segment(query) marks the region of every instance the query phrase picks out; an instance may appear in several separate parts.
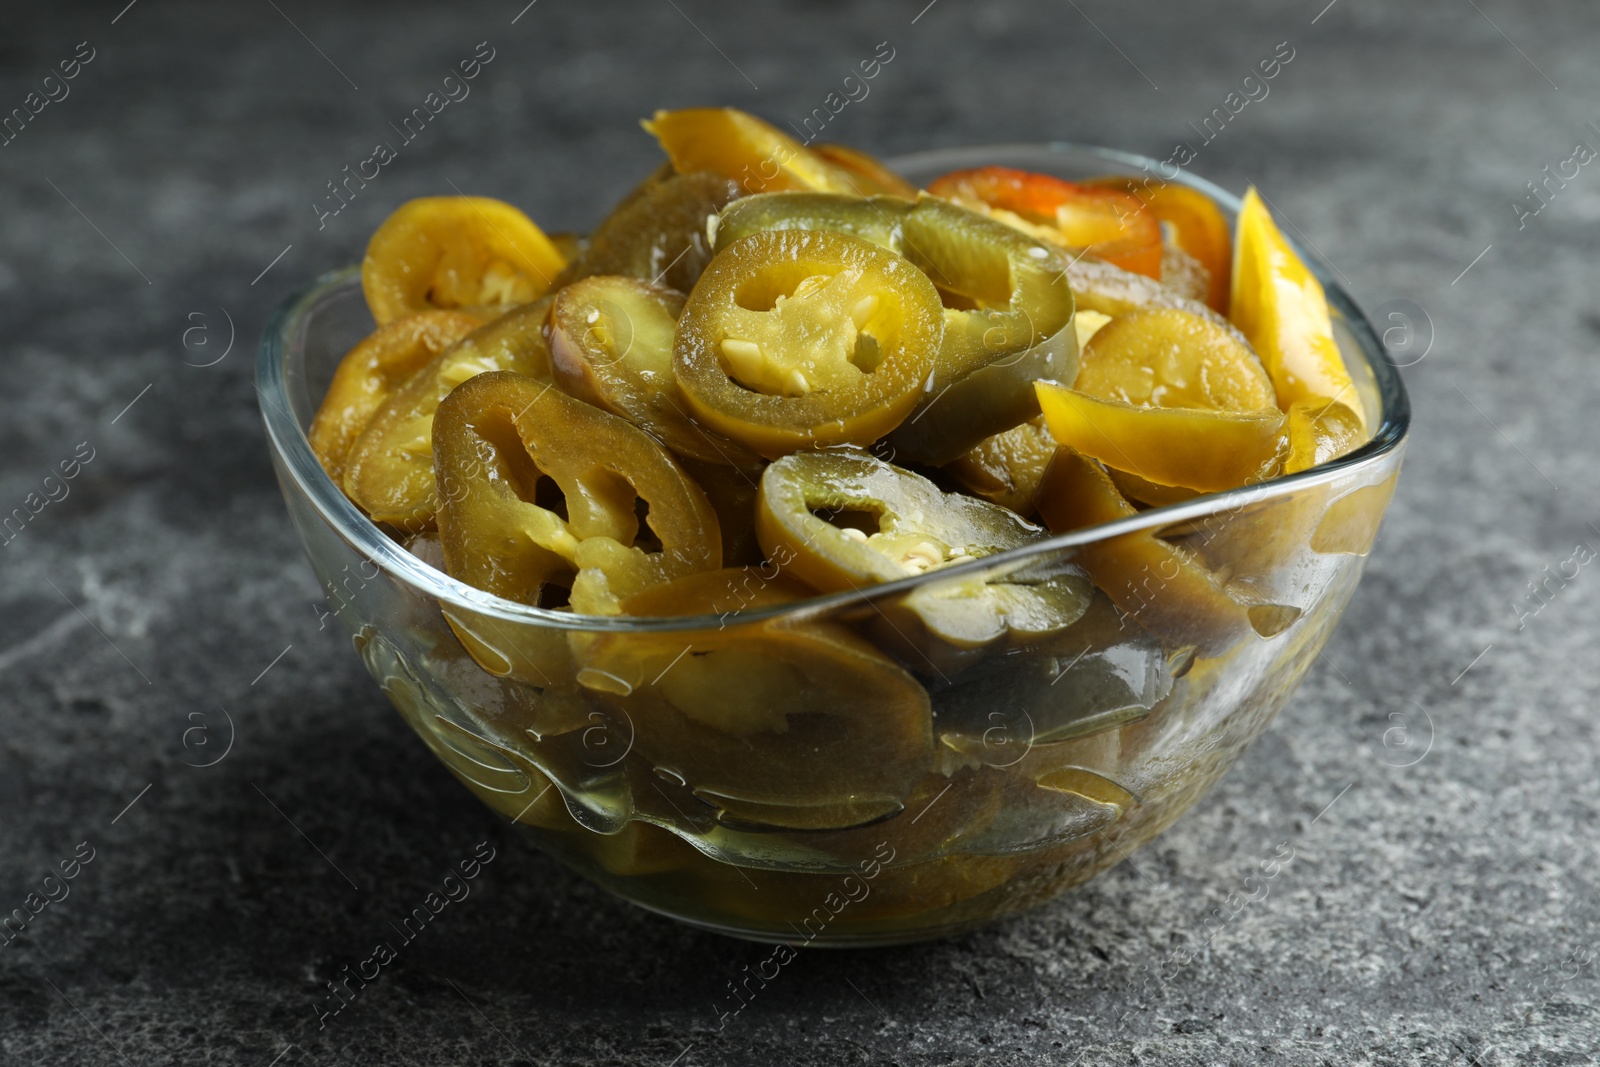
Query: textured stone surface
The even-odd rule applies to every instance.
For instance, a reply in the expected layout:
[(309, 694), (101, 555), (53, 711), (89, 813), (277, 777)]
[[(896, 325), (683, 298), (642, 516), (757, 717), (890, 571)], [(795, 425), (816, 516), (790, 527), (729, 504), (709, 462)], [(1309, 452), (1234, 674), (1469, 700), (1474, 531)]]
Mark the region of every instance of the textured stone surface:
[[(0, 156), (0, 511), (18, 505), (83, 441), (95, 457), (0, 555), (0, 912), (21, 905), (46, 872), (87, 840), (95, 858), (0, 956), (0, 1063), (25, 1064), (887, 1063), (1292, 1064), (1580, 1063), (1600, 1055), (1594, 702), (1600, 574), (1587, 567), (1518, 630), (1526, 583), (1600, 537), (1594, 252), (1600, 175), (1587, 167), (1520, 231), (1511, 202), (1593, 130), (1600, 11), (1586, 3), (1333, 3), (1230, 4), (988, 3), (882, 4), (534, 3), (408, 4), (203, 4), (114, 2), (7, 8), (0, 22), (0, 110), (10, 110), (85, 39), (95, 58)], [(896, 57), (828, 133), (885, 152), (987, 141), (1077, 139), (1163, 155), (1285, 39), (1296, 58), (1200, 155), (1193, 169), (1234, 189), (1255, 181), (1372, 309), (1408, 299), (1431, 318), (1432, 351), (1407, 372), (1418, 412), (1408, 467), (1362, 589), (1302, 695), (1211, 797), (1134, 861), (1042, 911), (962, 940), (889, 951), (805, 955), (721, 1030), (711, 1005), (759, 949), (691, 931), (613, 901), (503, 835), (387, 708), (343, 638), (317, 628), (316, 589), (272, 483), (250, 380), (254, 342), (273, 304), (308, 276), (356, 258), (370, 229), (402, 198), (457, 189), (514, 199), (551, 228), (583, 227), (655, 160), (634, 120), (656, 107), (723, 101), (798, 120), (884, 39)], [(313, 1008), (330, 979), (484, 839), (501, 850), (476, 888), (319, 1032)], [(484, 39), (497, 51), (483, 76), (320, 232), (310, 204)], [(1296, 851), (1262, 899), (1210, 934), (1204, 919), (1282, 841)]]

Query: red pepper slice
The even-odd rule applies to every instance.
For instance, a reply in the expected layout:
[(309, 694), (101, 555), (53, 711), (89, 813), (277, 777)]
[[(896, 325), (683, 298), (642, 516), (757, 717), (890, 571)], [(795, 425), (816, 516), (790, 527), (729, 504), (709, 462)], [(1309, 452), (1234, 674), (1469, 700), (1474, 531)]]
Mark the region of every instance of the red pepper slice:
[(1037, 236), (1071, 248), (1080, 249), (1130, 271), (1159, 279), (1161, 273), (1162, 233), (1158, 219), (1137, 196), (1117, 189), (1077, 184), (1053, 176), (1002, 167), (985, 167), (948, 173), (931, 183), (927, 191), (970, 208), (981, 209)]

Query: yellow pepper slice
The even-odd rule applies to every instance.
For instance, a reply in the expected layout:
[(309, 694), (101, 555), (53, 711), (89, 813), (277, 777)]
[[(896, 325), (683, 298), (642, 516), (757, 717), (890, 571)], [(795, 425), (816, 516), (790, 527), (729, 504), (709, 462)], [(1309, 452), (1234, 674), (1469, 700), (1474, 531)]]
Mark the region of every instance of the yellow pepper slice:
[(522, 211), (501, 201), (483, 197), (432, 197), (411, 200), (391, 214), (370, 239), (362, 269), (362, 287), (372, 314), (380, 325), (410, 313), (433, 308), (462, 308), (490, 318), (515, 305), (527, 303), (542, 295), (566, 262), (552, 241)]
[(760, 459), (728, 439), (706, 429), (691, 419), (672, 367), (674, 341), (684, 298), (681, 293), (624, 276), (596, 275), (568, 284), (556, 294), (550, 315), (549, 336), (555, 381), (569, 394), (626, 419), (645, 430), (680, 457), (759, 471)]
[(1210, 492), (1233, 488), (1259, 479), (1276, 465), (1285, 417), (1276, 410), (1241, 412), (1180, 408), (1138, 407), (1117, 401), (1098, 399), (1055, 383), (1042, 381), (1034, 384), (1049, 428), (1057, 441), (1120, 470), (1126, 470), (1152, 482)]
[(1367, 420), (1334, 336), (1323, 287), (1284, 238), (1254, 187), (1246, 193), (1239, 216), (1229, 317), (1258, 351), (1274, 383), (1279, 406), (1287, 411), (1297, 402), (1319, 397), (1345, 403), (1365, 432)]
[(1294, 403), (1287, 412), (1288, 453), (1284, 463), (1285, 473), (1293, 473), (1313, 467), (1351, 451), (1364, 440), (1365, 436), (1360, 418), (1351, 406), (1321, 397), (1314, 397)]
[(851, 172), (815, 153), (795, 139), (750, 114), (733, 108), (694, 108), (659, 112), (641, 125), (657, 139), (679, 173), (711, 171), (739, 182), (746, 194), (804, 189), (861, 195), (860, 182)]

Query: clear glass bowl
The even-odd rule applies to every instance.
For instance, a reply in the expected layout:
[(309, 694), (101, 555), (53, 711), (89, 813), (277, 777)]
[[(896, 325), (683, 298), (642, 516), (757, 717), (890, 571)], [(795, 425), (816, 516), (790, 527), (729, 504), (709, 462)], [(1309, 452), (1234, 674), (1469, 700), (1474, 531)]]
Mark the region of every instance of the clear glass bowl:
[[(323, 276), (286, 301), (265, 331), (257, 367), (261, 405), (283, 495), (330, 603), (373, 677), (431, 749), (473, 792), (545, 850), (623, 898), (686, 922), (740, 937), (812, 945), (892, 943), (954, 933), (1037, 904), (1091, 878), (1164, 830), (1218, 780), (1282, 707), (1332, 631), (1353, 592), (1398, 475), (1410, 413), (1405, 391), (1370, 324), (1316, 258), (1306, 256), (1325, 285), (1337, 335), (1376, 433), (1361, 449), (1311, 471), (1144, 512), (981, 561), (861, 591), (726, 615), (652, 618), (576, 616), (505, 601), (453, 580), (378, 530), (325, 475), (304, 435), (340, 357), (373, 328), (354, 267)], [(1100, 589), (1084, 620), (1046, 639), (958, 649), (917, 628), (919, 600), (976, 580), (1021, 580), (1084, 568)], [(955, 168), (995, 163), (1072, 177), (1157, 170), (1155, 161), (1097, 148), (1052, 144), (958, 148), (892, 161), (915, 182)], [(1177, 543), (1230, 592), (1208, 597), (1166, 547)], [(1186, 173), (1177, 177), (1236, 212), (1237, 198)], [(759, 605), (761, 571), (733, 599)]]

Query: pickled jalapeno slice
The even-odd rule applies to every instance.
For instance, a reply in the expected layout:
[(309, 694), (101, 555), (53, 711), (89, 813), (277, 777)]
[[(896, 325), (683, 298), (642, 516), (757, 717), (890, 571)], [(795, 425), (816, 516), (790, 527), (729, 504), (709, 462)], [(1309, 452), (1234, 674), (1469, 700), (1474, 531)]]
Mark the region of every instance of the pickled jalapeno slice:
[[(626, 714), (635, 726), (635, 749), (717, 811), (717, 820), (733, 828), (810, 831), (849, 828), (897, 814), (934, 759), (930, 708), (924, 686), (851, 629), (836, 622), (737, 623), (671, 633), (603, 634), (584, 649), (579, 682)], [(703, 572), (643, 591), (623, 603), (627, 613), (639, 615), (714, 615), (793, 602), (811, 593), (783, 575), (746, 568)]]
[[(1123, 613), (1174, 645), (1195, 645), (1203, 655), (1218, 655), (1252, 624), (1247, 607), (1229, 595), (1222, 580), (1189, 551), (1147, 530), (1087, 543), (1079, 551), (1079, 557), (1097, 585)], [(1053, 533), (1064, 533), (1137, 514), (1098, 462), (1063, 446), (1049, 465), (1039, 496), (1039, 510)]]
[(971, 492), (1025, 517), (1036, 514), (1036, 499), (1044, 471), (1058, 446), (1041, 415), (983, 441), (942, 468)]
[(742, 199), (726, 207), (715, 224), (718, 248), (758, 232), (812, 230), (849, 234), (902, 254), (931, 280), (943, 296), (945, 326), (937, 360), (912, 414), (891, 437), (894, 450), (907, 459), (936, 465), (946, 463), (986, 439), (1039, 414), (1030, 383), (1038, 377), (1070, 379), (1076, 371), (1076, 333), (1070, 329), (1074, 306), (1065, 257), (1010, 227), (937, 198), (924, 196), (914, 202), (893, 196), (853, 197), (813, 192), (781, 192)]
[(735, 567), (761, 563), (764, 558), (755, 530), (756, 501), (758, 496), (760, 471), (743, 469), (721, 463), (705, 463), (681, 456), (683, 468), (703, 490), (717, 515), (721, 529), (724, 566)]
[(778, 192), (743, 197), (726, 206), (710, 226), (715, 250), (720, 251), (739, 239), (761, 232), (781, 230), (814, 230), (841, 233), (865, 240), (897, 253), (904, 252), (903, 221), (915, 206), (914, 200), (895, 196), (876, 195), (864, 198), (817, 192)]
[(1116, 315), (1093, 334), (1082, 354), (1074, 388), (1040, 382), (1037, 386), (1048, 424), (1057, 440), (1143, 482), (1199, 491), (1220, 490), (1255, 481), (1274, 473), (1281, 452), (1284, 417), (1276, 406), (1272, 384), (1259, 360), (1234, 331), (1205, 317), (1174, 308), (1147, 308)]
[(520, 374), (497, 373), (478, 376), (452, 392), (440, 406), (434, 439), (440, 507), (440, 537), (449, 574), (507, 599), (546, 606), (563, 606), (561, 589), (574, 612), (616, 615), (623, 599), (655, 584), (721, 565), (721, 542), (716, 515), (702, 492), (652, 437), (627, 422)]
[(1275, 410), (1274, 386), (1259, 358), (1235, 331), (1209, 318), (1174, 308), (1148, 308), (1116, 315), (1095, 332), (1084, 347), (1074, 388), (1092, 396), (1134, 405), (1233, 411)]
[(379, 407), (350, 448), (343, 479), (344, 492), (375, 521), (388, 523), (414, 533), (433, 527), (437, 506), (431, 430), (439, 403), (457, 386), (476, 375), (493, 371), (510, 371), (549, 381), (551, 376), (549, 346), (544, 332), (553, 298), (544, 298), (504, 314), (444, 350), (414, 374)]
[(558, 293), (551, 311), (550, 336), (554, 378), (569, 394), (631, 421), (681, 457), (753, 471), (759, 468), (760, 459), (740, 445), (704, 427), (688, 416), (688, 406), (673, 372), (673, 345), (684, 298), (680, 293), (631, 278), (603, 274), (572, 283)]
[(1086, 257), (1072, 261), (1068, 269), (1068, 280), (1074, 292), (1078, 311), (1090, 311), (1110, 316), (1144, 308), (1175, 308), (1206, 318), (1227, 328), (1230, 321), (1204, 303), (1181, 294), (1151, 278), (1124, 270), (1112, 264)]
[(927, 187), (930, 193), (986, 213), (1032, 235), (1095, 256), (1130, 271), (1159, 279), (1161, 270), (1162, 233), (1157, 219), (1133, 194), (1103, 186), (1081, 185), (1048, 175), (992, 166), (954, 172), (938, 178)]
[(679, 173), (710, 171), (738, 182), (746, 194), (795, 189), (803, 189), (847, 193), (857, 192), (858, 180), (853, 173), (818, 154), (759, 118), (733, 108), (695, 108), (658, 112), (642, 126), (656, 138)]
[(892, 435), (891, 444), (904, 458), (935, 465), (947, 463), (985, 439), (1040, 414), (1031, 383), (1038, 378), (1071, 381), (1077, 373), (1077, 341), (1073, 323), (1075, 304), (1066, 255), (999, 222), (932, 196), (923, 196), (906, 216), (902, 229), (905, 254), (947, 295), (946, 328), (934, 375), (915, 413)]
[[(1040, 539), (1042, 531), (1006, 509), (960, 493), (945, 493), (925, 478), (852, 448), (792, 454), (771, 464), (763, 474), (755, 525), (768, 559), (783, 559), (784, 570), (824, 593), (853, 590), (978, 560)], [(994, 575), (980, 572), (921, 588), (884, 611), (904, 611), (915, 617), (911, 629), (890, 620), (902, 657), (916, 669), (944, 670), (943, 649), (933, 650), (918, 635), (971, 651), (1010, 635), (1026, 640), (1067, 626), (1086, 609), (1089, 587), (1081, 574), (1057, 569), (1047, 574)]]
[(1219, 491), (1262, 480), (1274, 472), (1283, 442), (1284, 415), (1277, 410), (1240, 412), (1185, 408), (1141, 407), (1114, 400), (1102, 400), (1051, 382), (1039, 382), (1036, 387), (1048, 426), (1057, 441), (1109, 465), (1159, 484), (1203, 491)]
[(690, 290), (712, 255), (706, 235), (706, 221), (739, 195), (739, 187), (730, 179), (710, 172), (673, 174), (651, 182), (616, 208), (591, 234), (585, 246), (553, 280), (552, 291), (593, 275), (622, 275), (685, 292)]
[(937, 291), (925, 275), (895, 253), (846, 234), (815, 231), (773, 231), (753, 234), (727, 245), (710, 263), (683, 309), (674, 346), (674, 370), (693, 415), (716, 431), (771, 459), (801, 449), (845, 443), (869, 444), (897, 426), (914, 407), (931, 372), (944, 328)]
[(461, 311), (430, 310), (399, 318), (379, 328), (349, 352), (340, 363), (307, 435), (326, 472), (338, 483), (343, 480), (348, 452), (371, 418), (396, 388), (445, 350), (484, 323), (479, 317)]
[(511, 205), (488, 197), (427, 197), (407, 202), (390, 215), (369, 241), (362, 268), (362, 285), (370, 310), (380, 325), (407, 314), (432, 308), (459, 308), (490, 317), (541, 296), (566, 262), (554, 244), (527, 216)]

